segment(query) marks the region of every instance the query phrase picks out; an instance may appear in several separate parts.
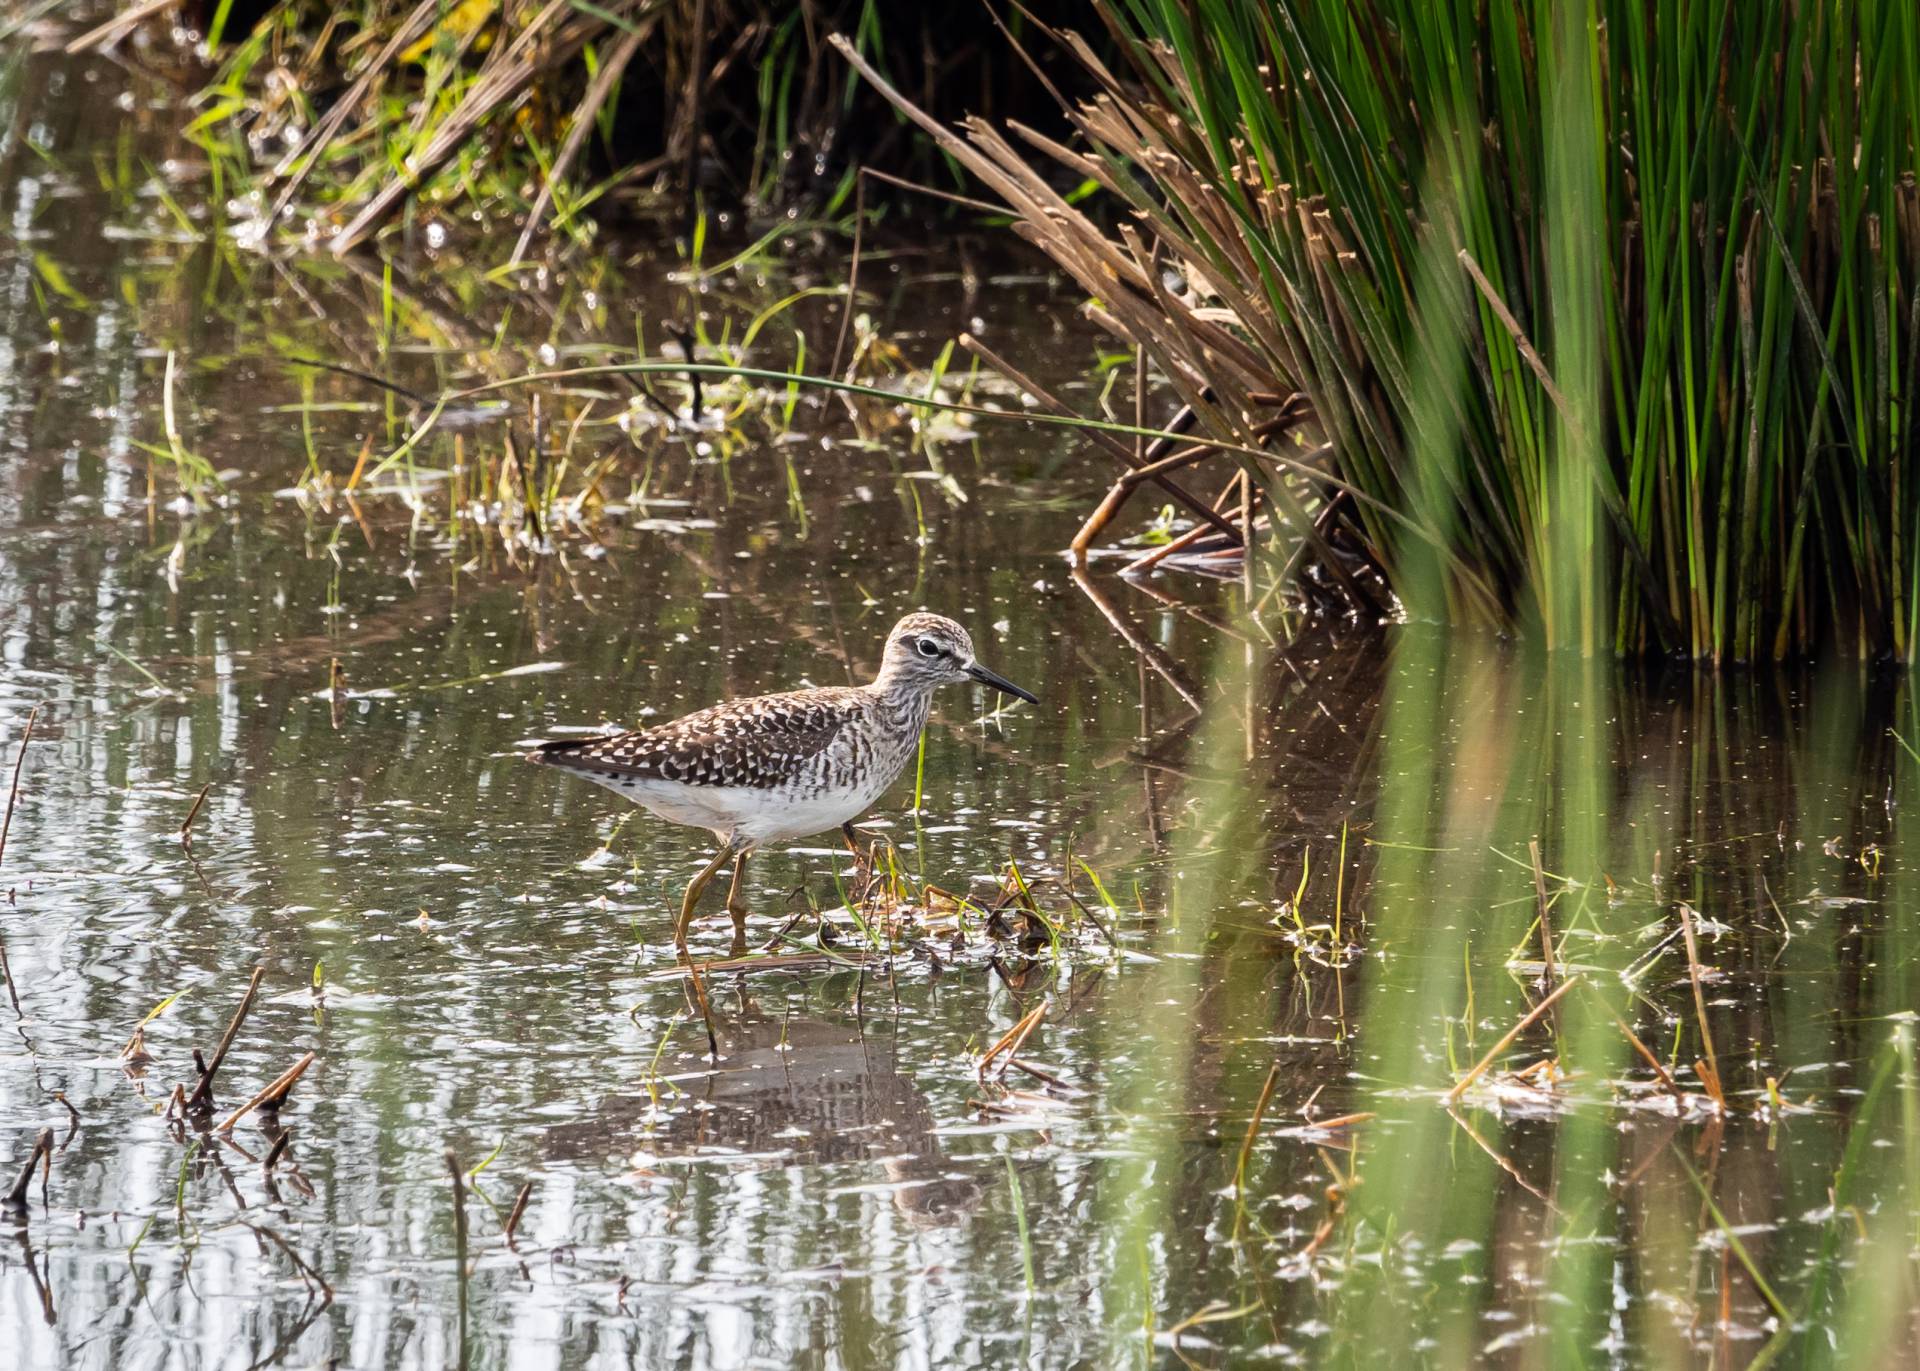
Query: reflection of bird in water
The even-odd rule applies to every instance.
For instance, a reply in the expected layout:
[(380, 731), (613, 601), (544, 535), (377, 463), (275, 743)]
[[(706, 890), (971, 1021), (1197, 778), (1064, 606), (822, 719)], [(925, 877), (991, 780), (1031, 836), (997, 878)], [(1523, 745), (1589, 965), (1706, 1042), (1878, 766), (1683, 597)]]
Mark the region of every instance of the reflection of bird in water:
[(976, 662), (971, 638), (957, 622), (936, 615), (916, 612), (901, 619), (888, 637), (880, 672), (868, 686), (809, 689), (727, 702), (665, 724), (606, 737), (548, 742), (529, 754), (529, 759), (607, 786), (671, 822), (710, 829), (720, 841), (719, 852), (687, 888), (674, 934), (681, 949), (702, 890), (730, 860), (734, 868), (727, 906), (735, 927), (735, 956), (745, 950), (745, 859), (755, 847), (841, 828), (855, 846), (851, 822), (879, 799), (913, 759), (934, 691), (943, 684), (972, 680), (1033, 703), (1036, 697)]
[(743, 1152), (743, 1165), (791, 1166), (881, 1163), (897, 1209), (918, 1227), (956, 1223), (977, 1208), (984, 1191), (979, 1180), (950, 1173), (931, 1135), (935, 1120), (926, 1097), (895, 1062), (892, 1042), (865, 1038), (857, 1025), (828, 1019), (770, 1017), (751, 1008), (730, 1020), (724, 1060), (706, 1076), (686, 1080), (685, 1075), (709, 1069), (706, 1057), (689, 1052), (661, 1065), (661, 1074), (676, 1076), (687, 1093), (663, 1118), (647, 1094), (609, 1095), (589, 1118), (556, 1126), (546, 1135), (547, 1150), (558, 1159), (587, 1161), (635, 1151), (658, 1157), (706, 1154), (715, 1149)]

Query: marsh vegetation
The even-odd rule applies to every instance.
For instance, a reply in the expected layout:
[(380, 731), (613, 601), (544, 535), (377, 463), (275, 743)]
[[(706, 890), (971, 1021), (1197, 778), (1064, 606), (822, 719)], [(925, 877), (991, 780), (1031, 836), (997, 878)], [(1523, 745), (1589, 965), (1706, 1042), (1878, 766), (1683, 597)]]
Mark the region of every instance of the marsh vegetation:
[[(0, 326), (0, 789), (0, 1097), (9, 1243), (0, 1244), (0, 1340), (31, 1366), (1009, 1365), (1858, 1366), (1912, 1361), (1920, 1172), (1913, 905), (1903, 829), (1920, 787), (1920, 710), (1909, 679), (1866, 662), (1911, 653), (1905, 368), (1912, 355), (1911, 17), (1893, 7), (1756, 7), (1794, 57), (1769, 67), (1747, 9), (1651, 7), (1582, 35), (1467, 8), (1241, 6), (1113, 8), (1099, 45), (1048, 58), (1077, 148), (901, 135), (899, 175), (1005, 207), (1046, 256), (1017, 255), (977, 204), (923, 239), (869, 178), (786, 202), (759, 172), (687, 197), (673, 159), (740, 163), (745, 118), (665, 141), (658, 183), (608, 164), (612, 85), (565, 177), (554, 171), (591, 85), (648, 19), (627, 80), (698, 6), (438, 7), (368, 86), (366, 107), (427, 145), (516, 42), (577, 64), (501, 106), (354, 251), (326, 246), (388, 184), (375, 141), (343, 124), (280, 226), (263, 232), (262, 149), (291, 147), (420, 8), (364, 4), (306, 48), (315, 9), (231, 7), (210, 55), (186, 5), (66, 55), (81, 29), (39, 4), (14, 7), (0, 73), (7, 319)], [(867, 672), (886, 625), (921, 604), (955, 615), (1041, 706), (946, 701), (858, 871), (833, 839), (767, 854), (755, 870), (749, 956), (734, 959), (722, 919), (674, 956), (671, 921), (699, 842), (519, 762), (527, 739)], [(764, 15), (731, 61), (764, 57), (839, 119), (850, 86), (824, 28), (776, 49)], [(1603, 225), (1619, 292), (1562, 293), (1568, 207)], [(853, 55), (916, 104), (877, 8)], [(1665, 657), (1772, 658), (1755, 674), (1696, 672)], [(269, 110), (275, 70), (313, 70)]]

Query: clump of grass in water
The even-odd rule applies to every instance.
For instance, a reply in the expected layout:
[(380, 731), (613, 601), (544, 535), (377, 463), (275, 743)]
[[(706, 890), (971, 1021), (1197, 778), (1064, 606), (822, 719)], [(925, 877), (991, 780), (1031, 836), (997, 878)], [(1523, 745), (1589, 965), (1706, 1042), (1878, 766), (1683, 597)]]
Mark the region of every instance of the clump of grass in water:
[[(215, 10), (200, 53), (220, 63), (201, 91), (188, 136), (206, 152), (216, 188), (231, 186), (254, 201), (250, 233), (265, 237), (297, 206), (337, 228), (328, 241), (341, 254), (364, 242), (392, 220), (450, 209), (441, 224), (519, 219), (520, 232), (502, 271), (519, 269), (541, 231), (577, 246), (593, 233), (589, 212), (617, 200), (677, 211), (676, 234), (691, 245), (708, 185), (751, 207), (811, 199), (836, 216), (855, 193), (858, 164), (869, 150), (898, 170), (926, 180), (940, 165), (925, 141), (899, 137), (869, 94), (844, 79), (820, 34), (838, 31), (914, 89), (961, 91), (969, 105), (1017, 115), (1045, 110), (1048, 86), (1009, 48), (977, 41), (978, 8), (961, 0), (902, 9), (867, 0), (823, 0), (800, 9), (763, 0), (695, 5), (636, 0), (510, 5), (463, 0), (367, 0), (351, 9), (295, 4), (273, 5), (244, 33), (224, 3)], [(75, 51), (110, 42), (133, 25), (123, 19), (76, 39)], [(174, 27), (177, 7), (144, 6), (140, 12)]]
[[(1533, 628), (1553, 645), (1734, 660), (1777, 658), (1830, 644), (1862, 654), (1920, 654), (1920, 496), (1900, 460), (1913, 444), (1920, 364), (1920, 204), (1910, 171), (1920, 153), (1920, 17), (1898, 0), (1874, 0), (1846, 10), (1786, 4), (1511, 6), (1390, 0), (1315, 6), (1227, 0), (1197, 6), (1095, 0), (1124, 53), (1099, 102), (1075, 110), (1077, 147), (1007, 138), (979, 123), (964, 138), (921, 120), (943, 149), (1004, 200), (1029, 235), (1099, 302), (1093, 316), (1127, 343), (1144, 347), (1211, 434), (1253, 444), (1262, 391), (1305, 394), (1329, 464), (1356, 496), (1328, 501), (1314, 481), (1259, 475), (1276, 524), (1308, 537), (1309, 514), (1377, 564), (1415, 616)], [(1064, 201), (1032, 158), (1047, 158), (1097, 182), (1124, 213), (1099, 221)], [(1435, 575), (1420, 536), (1440, 537)]]

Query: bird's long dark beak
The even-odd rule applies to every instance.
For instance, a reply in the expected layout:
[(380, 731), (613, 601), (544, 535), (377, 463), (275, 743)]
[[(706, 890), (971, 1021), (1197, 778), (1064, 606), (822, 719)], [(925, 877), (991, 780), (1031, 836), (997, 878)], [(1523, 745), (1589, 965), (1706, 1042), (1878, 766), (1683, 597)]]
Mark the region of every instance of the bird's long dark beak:
[(974, 680), (992, 687), (1004, 693), (1033, 704), (1040, 703), (1036, 696), (976, 662), (965, 668), (967, 675)]

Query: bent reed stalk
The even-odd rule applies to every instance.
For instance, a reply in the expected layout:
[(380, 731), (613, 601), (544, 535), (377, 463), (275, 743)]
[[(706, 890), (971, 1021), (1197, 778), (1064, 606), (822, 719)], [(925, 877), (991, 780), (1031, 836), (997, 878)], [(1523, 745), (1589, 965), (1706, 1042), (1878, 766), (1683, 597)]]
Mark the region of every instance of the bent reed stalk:
[[(1526, 629), (1554, 646), (1723, 661), (1778, 659), (1830, 648), (1912, 662), (1920, 636), (1919, 502), (1910, 466), (1920, 334), (1920, 15), (1907, 0), (1530, 1), (1492, 6), (1462, 0), (1093, 0), (1120, 56), (1109, 65), (1078, 35), (1041, 32), (1074, 56), (1101, 93), (1071, 109), (1071, 147), (1017, 123), (935, 124), (842, 42), (847, 60), (1009, 208), (1019, 231), (1075, 278), (1097, 323), (1146, 354), (1214, 437), (1257, 448), (1255, 393), (1297, 390), (1310, 400), (1331, 473), (1365, 496), (1334, 512), (1415, 616)], [(1323, 510), (1335, 501), (1320, 482), (1297, 473), (1268, 481), (1271, 506)], [(1101, 187), (1108, 213), (1054, 188), (1060, 170)], [(1440, 535), (1439, 557), (1411, 528)]]

